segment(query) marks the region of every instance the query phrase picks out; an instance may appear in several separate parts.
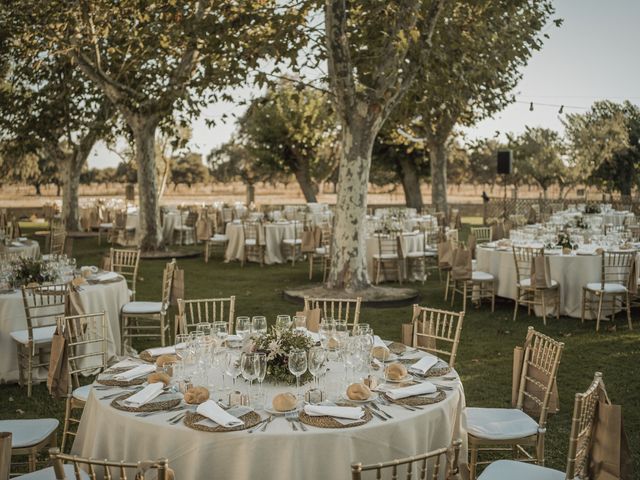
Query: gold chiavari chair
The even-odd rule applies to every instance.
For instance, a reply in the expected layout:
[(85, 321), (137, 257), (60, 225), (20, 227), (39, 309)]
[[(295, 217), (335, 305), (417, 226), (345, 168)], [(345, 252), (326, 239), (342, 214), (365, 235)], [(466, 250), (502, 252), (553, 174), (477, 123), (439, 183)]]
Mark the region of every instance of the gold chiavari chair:
[(174, 273), (176, 266), (176, 260), (172, 258), (171, 262), (166, 263), (163, 273), (162, 288), (162, 298), (160, 302), (138, 301), (129, 302), (122, 307), (121, 314), (122, 350), (125, 351), (125, 345), (134, 338), (160, 338), (161, 346), (165, 346), (167, 335), (169, 331), (169, 325), (166, 316), (169, 305)]
[[(37, 466), (38, 454), (57, 445), (57, 436), (56, 431), (59, 424), (58, 420), (54, 418), (28, 419), (16, 419), (0, 420), (0, 438), (2, 450), (0, 460), (0, 474), (6, 473), (2, 480), (9, 479), (10, 469), (26, 465), (29, 472), (34, 472)], [(27, 462), (12, 462), (12, 456), (27, 456)], [(30, 474), (20, 475), (20, 478), (30, 478)], [(38, 476), (33, 476), (34, 480), (43, 478)], [(5, 435), (10, 436), (7, 442)]]
[(627, 229), (629, 233), (630, 241), (635, 242), (640, 242), (640, 225), (628, 225)]
[(375, 285), (379, 284), (384, 269), (385, 277), (392, 271), (394, 271), (398, 282), (402, 285), (403, 275), (403, 260), (402, 247), (400, 241), (401, 232), (391, 232), (387, 235), (377, 234), (378, 246), (378, 253), (373, 254), (373, 266), (375, 273)]
[(49, 255), (61, 255), (65, 253), (65, 246), (67, 234), (63, 228), (53, 228), (50, 233), (50, 242)]
[(136, 291), (136, 287), (140, 256), (140, 249), (118, 249), (110, 248), (110, 270), (118, 273), (124, 277), (129, 288), (129, 294), (131, 301), (135, 301)]
[[(468, 268), (466, 272), (460, 275), (454, 267), (449, 273), (451, 288), (451, 307), (455, 302), (456, 293), (461, 294), (463, 301), (463, 311), (466, 312), (467, 300), (470, 299), (479, 307), (483, 299), (489, 299), (491, 302), (491, 311), (495, 311), (495, 278), (492, 274), (483, 271), (473, 270), (471, 256), (471, 252), (469, 252), (469, 259)], [(457, 248), (454, 252), (454, 261), (458, 250)], [(462, 252), (464, 244), (461, 245)]]
[(590, 456), (590, 452), (593, 445), (592, 437), (596, 419), (598, 402), (604, 402), (609, 403), (609, 401), (600, 372), (596, 372), (593, 380), (587, 391), (583, 393), (576, 393), (575, 398), (566, 469), (564, 473), (547, 467), (509, 460), (501, 460), (491, 463), (478, 478), (482, 480), (534, 479), (561, 479), (572, 480), (576, 479), (585, 480), (589, 478), (587, 469)]
[(531, 266), (535, 256), (544, 255), (544, 248), (521, 247), (513, 246), (513, 253), (516, 272), (516, 296), (514, 310), (513, 321), (517, 320), (518, 308), (521, 305), (526, 305), (529, 313), (537, 306), (541, 307), (544, 325), (546, 325), (547, 311), (547, 306), (554, 305), (556, 310), (556, 318), (559, 319), (560, 315), (560, 285), (554, 280), (550, 280), (550, 287), (547, 288), (539, 286), (535, 280), (531, 278)]
[[(355, 463), (351, 465), (352, 480), (357, 480), (390, 478), (394, 480), (399, 478), (400, 473), (407, 480), (425, 480), (429, 479), (436, 480), (443, 478), (449, 479), (457, 478), (459, 454), (461, 444), (461, 440), (455, 440), (450, 448), (445, 447), (422, 454), (395, 460), (373, 464), (365, 465), (361, 463)], [(365, 472), (375, 472), (375, 476), (364, 476)]]
[(92, 459), (75, 455), (62, 454), (58, 448), (51, 448), (48, 453), (53, 466), (22, 477), (27, 480), (38, 480), (42, 479), (59, 480), (81, 480), (114, 479), (125, 480), (129, 479), (144, 480), (149, 477), (158, 480), (173, 480), (175, 476), (173, 471), (169, 467), (168, 460), (164, 458), (152, 461), (140, 461), (134, 462), (103, 460)]
[(114, 215), (114, 219), (113, 226), (109, 232), (109, 237), (108, 239), (109, 243), (116, 243), (120, 242), (123, 244), (127, 244), (127, 230), (126, 226), (127, 216), (127, 211), (116, 211)]
[(603, 306), (611, 309), (611, 320), (615, 320), (615, 314), (618, 307), (626, 310), (629, 329), (632, 329), (630, 296), (628, 287), (630, 283), (630, 278), (637, 253), (636, 251), (606, 251), (601, 254), (601, 282), (593, 282), (583, 286), (582, 312), (581, 317), (583, 324), (587, 311), (596, 315), (596, 331), (599, 331), (600, 323), (603, 318)]
[[(468, 439), (470, 456), (470, 480), (475, 480), (479, 451), (495, 451), (504, 450), (512, 452), (515, 459), (545, 465), (544, 440), (546, 431), (549, 402), (554, 382), (556, 378), (564, 344), (538, 332), (529, 327), (528, 341), (526, 345), (518, 392), (517, 408), (492, 408), (466, 407)], [(526, 398), (541, 407), (537, 422), (522, 410)], [(546, 383), (536, 380), (531, 374), (535, 371), (545, 375)], [(531, 383), (535, 383), (538, 388), (533, 390), (526, 387)], [(533, 455), (526, 450), (532, 447), (535, 451)]]
[(291, 257), (292, 266), (296, 266), (295, 265), (296, 258), (302, 256), (302, 234), (306, 220), (306, 214), (303, 212), (298, 212), (304, 215), (303, 220), (294, 219), (293, 224), (294, 234), (292, 238), (286, 238), (282, 240), (282, 245), (284, 246)]
[(56, 329), (56, 317), (67, 313), (68, 307), (69, 288), (67, 284), (58, 284), (45, 286), (22, 287), (22, 293), (27, 329), (11, 332), (11, 336), (17, 345), (20, 385), (27, 385), (28, 397), (31, 397), (34, 372), (41, 367), (48, 368), (51, 342)]
[(188, 300), (178, 299), (178, 314), (176, 318), (176, 327), (178, 333), (190, 333), (195, 330), (198, 323), (226, 322), (228, 325), (228, 331), (231, 335), (234, 330), (235, 308), (235, 296), (225, 298), (193, 299)]
[[(178, 236), (178, 244), (182, 246), (185, 241), (195, 243), (195, 230), (196, 224), (198, 217), (197, 211), (190, 210), (187, 214), (185, 220), (180, 222), (180, 224), (175, 226), (172, 233), (175, 237), (176, 233)], [(182, 212), (179, 214), (182, 215)]]
[(471, 234), (475, 235), (477, 243), (484, 243), (491, 242), (492, 237), (493, 233), (493, 228), (490, 226), (486, 227), (472, 227), (470, 230)]
[(218, 251), (223, 258), (229, 241), (229, 237), (224, 233), (219, 233), (218, 228), (225, 228), (223, 223), (221, 227), (219, 226), (218, 211), (208, 213), (212, 219), (212, 225), (213, 229), (212, 236), (205, 241), (205, 247), (204, 251), (205, 263), (208, 263), (211, 255)]
[(332, 318), (335, 320), (345, 320), (350, 327), (354, 330), (359, 321), (361, 303), (362, 299), (361, 297), (346, 299), (320, 298), (304, 297), (304, 310), (312, 310), (317, 308), (321, 308), (321, 318)]
[(12, 222), (8, 222), (1, 226), (0, 227), (0, 237), (1, 239), (5, 239), (12, 240), (14, 237), (14, 225)]
[(326, 280), (330, 269), (333, 228), (332, 224), (328, 223), (325, 223), (320, 226), (321, 234), (320, 246), (317, 247), (314, 252), (309, 254), (309, 279), (312, 280), (314, 264), (319, 262), (323, 268), (323, 284)]
[(453, 312), (424, 307), (414, 304), (413, 309), (413, 335), (412, 346), (416, 348), (438, 356), (446, 355), (449, 360), (448, 365), (454, 369), (465, 313), (463, 312)]
[(261, 267), (264, 265), (264, 260), (265, 248), (262, 229), (263, 227), (260, 222), (244, 222), (242, 223), (244, 238), (244, 252), (242, 257), (241, 266), (244, 267), (244, 264), (248, 261), (250, 257), (257, 257)]
[(64, 452), (67, 441), (76, 436), (76, 431), (80, 421), (79, 416), (73, 416), (73, 410), (83, 410), (91, 389), (91, 384), (81, 386), (79, 381), (80, 375), (94, 375), (107, 368), (107, 325), (104, 312), (61, 317), (58, 318), (58, 327), (59, 331), (67, 330), (68, 341), (66, 345), (70, 377), (69, 388), (65, 408), (65, 417), (61, 448)]

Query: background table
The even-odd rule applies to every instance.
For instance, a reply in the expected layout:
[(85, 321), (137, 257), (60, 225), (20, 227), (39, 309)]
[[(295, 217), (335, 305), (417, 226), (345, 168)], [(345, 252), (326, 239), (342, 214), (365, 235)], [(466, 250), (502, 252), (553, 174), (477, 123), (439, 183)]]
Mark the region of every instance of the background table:
[[(14, 239), (9, 246), (0, 246), (0, 253), (19, 254), (17, 255), (29, 258), (36, 259), (40, 257), (40, 247), (38, 242), (33, 240), (28, 240), (20, 242)], [(18, 246), (13, 244), (14, 242), (21, 244)]]
[[(166, 422), (168, 414), (140, 418), (131, 413), (119, 411), (109, 406), (110, 400), (99, 400), (94, 391), (90, 394), (72, 450), (74, 454), (98, 458), (152, 459), (166, 456), (178, 479), (218, 478), (239, 480), (248, 479), (281, 480), (285, 479), (326, 480), (347, 480), (351, 478), (350, 463), (357, 461), (367, 463), (384, 461), (421, 453), (450, 445), (453, 438), (461, 438), (466, 446), (466, 435), (463, 426), (464, 393), (460, 382), (446, 382), (455, 387), (441, 403), (425, 406), (423, 410), (409, 411), (397, 406), (384, 407), (394, 418), (384, 422), (374, 417), (369, 423), (358, 427), (339, 429), (323, 429), (309, 426), (307, 432), (294, 432), (285, 418), (274, 418), (267, 431), (250, 434), (245, 431), (217, 433), (195, 431), (181, 424), (171, 425)], [(342, 367), (332, 362), (327, 380), (341, 378), (343, 371)], [(283, 386), (264, 385), (268, 400), (277, 392), (292, 390)], [(466, 458), (466, 447), (459, 458)]]
[[(282, 241), (285, 239), (294, 239), (296, 231), (300, 237), (304, 226), (302, 222), (286, 221), (272, 223), (263, 225), (263, 233), (262, 244), (265, 245), (265, 264), (275, 264), (284, 263), (287, 259), (284, 255), (282, 249)], [(226, 224), (226, 234), (229, 240), (225, 254), (225, 261), (241, 260), (244, 254), (244, 233), (242, 223), (233, 221)]]
[[(107, 322), (108, 352), (108, 358), (120, 353), (120, 324), (119, 317), (122, 306), (130, 300), (126, 281), (122, 278), (116, 282), (92, 285), (83, 285), (81, 291), (71, 293), (72, 313), (91, 313), (104, 311)], [(14, 341), (10, 336), (11, 331), (24, 330), (27, 326), (21, 291), (14, 292), (0, 295), (0, 383), (17, 381), (19, 377), (16, 346)], [(36, 378), (40, 379), (45, 378), (47, 373), (45, 369), (41, 369)]]

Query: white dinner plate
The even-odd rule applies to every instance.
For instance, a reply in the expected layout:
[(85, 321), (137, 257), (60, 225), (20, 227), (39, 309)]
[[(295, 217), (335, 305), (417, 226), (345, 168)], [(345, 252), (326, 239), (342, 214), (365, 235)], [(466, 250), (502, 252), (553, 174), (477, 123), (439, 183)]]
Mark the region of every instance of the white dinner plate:
[(379, 396), (377, 392), (371, 392), (371, 394), (369, 398), (365, 400), (356, 400), (348, 398), (347, 394), (346, 393), (342, 395), (342, 399), (347, 402), (350, 402), (358, 404), (365, 404), (377, 400)]
[(408, 382), (414, 380), (414, 379), (413, 375), (409, 374), (406, 375), (406, 376), (401, 379), (395, 380), (389, 379), (385, 377), (385, 381), (389, 383), (403, 383)]
[(293, 409), (285, 411), (278, 411), (274, 409), (271, 407), (266, 407), (265, 405), (264, 411), (272, 415), (279, 416), (283, 416), (288, 413), (298, 412), (302, 410), (302, 406), (298, 405)]

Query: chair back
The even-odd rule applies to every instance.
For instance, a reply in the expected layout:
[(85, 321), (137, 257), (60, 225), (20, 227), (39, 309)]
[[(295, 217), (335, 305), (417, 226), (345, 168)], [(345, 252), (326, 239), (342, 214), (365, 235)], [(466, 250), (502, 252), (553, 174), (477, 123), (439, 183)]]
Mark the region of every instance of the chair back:
[(54, 255), (60, 255), (64, 254), (65, 248), (65, 243), (67, 234), (65, 230), (61, 228), (55, 228), (50, 231), (50, 244), (49, 254)]
[[(557, 375), (564, 344), (553, 339), (539, 332), (535, 331), (533, 327), (529, 327), (525, 344), (524, 358), (519, 387), (517, 408), (522, 410), (525, 398), (529, 399), (540, 407), (539, 426), (544, 429), (548, 412), (548, 407), (553, 385)], [(547, 380), (545, 384), (532, 375), (534, 371), (542, 372)], [(535, 384), (538, 388), (527, 388), (528, 383)]]
[(63, 467), (65, 463), (73, 465), (75, 474), (74, 480), (82, 480), (80, 470), (87, 474), (91, 480), (117, 478), (121, 480), (126, 480), (130, 478), (137, 480), (144, 480), (148, 470), (154, 470), (155, 474), (150, 477), (160, 480), (169, 480), (169, 467), (168, 460), (164, 458), (153, 461), (143, 461), (133, 462), (102, 460), (93, 459), (74, 455), (62, 454), (58, 448), (50, 448), (49, 453), (53, 466), (56, 480), (72, 480), (67, 477)]
[(605, 283), (612, 284), (618, 284), (626, 287), (628, 286), (633, 263), (634, 263), (637, 251), (604, 251), (601, 255), (601, 289), (604, 290)]
[(222, 210), (222, 214), (221, 216), (223, 225), (234, 220), (234, 209), (229, 207), (223, 207)]
[(29, 338), (30, 342), (33, 338), (33, 328), (47, 326), (55, 326), (57, 317), (66, 315), (68, 310), (69, 290), (68, 284), (57, 284), (55, 285), (22, 287), (22, 295)]
[(0, 226), (0, 239), (7, 239), (12, 240), (14, 237), (14, 226), (12, 222), (9, 222), (5, 224)]
[(108, 357), (107, 346), (107, 325), (104, 312), (68, 316), (61, 316), (57, 318), (58, 328), (67, 329), (69, 339), (66, 345), (69, 365), (69, 373), (76, 386), (79, 386), (79, 376), (84, 374), (93, 375), (98, 370), (103, 371), (107, 366)]
[(477, 243), (483, 243), (490, 242), (492, 238), (493, 230), (494, 229), (490, 226), (486, 227), (471, 227), (471, 234), (475, 235)]
[[(519, 283), (531, 277), (531, 267), (534, 257), (541, 255), (544, 255), (544, 248), (538, 248), (519, 246), (512, 246), (516, 275), (516, 281)], [(536, 282), (531, 279), (531, 287), (536, 288)]]
[(190, 333), (195, 330), (198, 323), (227, 322), (229, 334), (232, 334), (234, 330), (235, 306), (235, 296), (225, 298), (193, 299), (188, 300), (178, 299), (178, 315), (176, 320), (178, 325), (178, 332), (183, 333)]
[(255, 240), (256, 245), (258, 245), (260, 239), (259, 230), (262, 226), (260, 222), (252, 221), (247, 221), (242, 223), (245, 242), (248, 240)]
[(400, 239), (401, 232), (393, 231), (387, 235), (377, 234), (379, 254), (382, 260), (389, 259), (402, 258), (402, 251)]
[(365, 465), (357, 462), (351, 465), (352, 480), (364, 480), (363, 472), (375, 472), (375, 476), (371, 475), (367, 477), (373, 479), (390, 478), (394, 480), (398, 479), (400, 474), (404, 473), (403, 477), (407, 480), (437, 480), (441, 478), (454, 478), (458, 473), (458, 460), (461, 441), (456, 439), (453, 443), (451, 448), (441, 448), (427, 453), (381, 463)]
[(163, 273), (162, 288), (162, 300), (163, 306), (168, 307), (170, 301), (170, 297), (173, 285), (173, 279), (174, 273), (176, 266), (176, 261), (174, 257), (170, 262), (166, 263)]
[(304, 297), (304, 310), (312, 310), (317, 308), (321, 308), (321, 317), (324, 318), (330, 317), (336, 320), (346, 320), (347, 324), (354, 330), (359, 321), (361, 301), (361, 297), (349, 299), (318, 298)]
[(454, 368), (465, 314), (465, 312), (454, 312), (424, 307), (415, 304), (413, 307), (413, 335), (412, 346), (419, 349), (438, 356), (445, 355), (449, 357), (449, 366)]
[(111, 271), (116, 272), (123, 276), (127, 283), (129, 288), (132, 292), (132, 297), (135, 299), (136, 286), (140, 255), (140, 249), (135, 250), (131, 249), (118, 249), (110, 248), (110, 267)]
[(576, 393), (574, 403), (574, 407), (570, 437), (566, 476), (566, 480), (572, 480), (576, 478), (584, 479), (588, 478), (588, 465), (592, 443), (592, 436), (597, 414), (597, 410), (598, 402), (602, 401), (610, 403), (602, 378), (602, 373), (596, 372), (593, 380), (587, 391), (583, 393)]
[(325, 250), (326, 254), (329, 254), (331, 251), (333, 232), (333, 227), (331, 223), (325, 222), (320, 225), (321, 235), (321, 245)]
[(122, 230), (126, 228), (127, 212), (125, 211), (116, 211), (114, 221), (114, 225), (115, 229), (119, 229)]

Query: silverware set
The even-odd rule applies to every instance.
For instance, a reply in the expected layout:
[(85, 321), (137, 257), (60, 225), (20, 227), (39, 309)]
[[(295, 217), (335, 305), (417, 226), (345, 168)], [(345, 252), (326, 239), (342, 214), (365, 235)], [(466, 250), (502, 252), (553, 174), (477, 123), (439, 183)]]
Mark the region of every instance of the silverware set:
[(270, 415), (269, 417), (263, 420), (250, 429), (249, 428), (248, 433), (253, 433), (256, 431), (264, 432), (267, 428), (271, 422), (273, 418), (273, 415)]
[(163, 410), (137, 413), (135, 416), (144, 418), (145, 417), (161, 414), (172, 412), (179, 411), (186, 409), (186, 406), (180, 404), (176, 406), (167, 410)]
[(289, 421), (293, 431), (297, 431), (299, 430), (297, 426), (296, 427), (296, 422), (299, 426), (300, 430), (304, 431), (304, 432), (308, 431), (307, 427), (301, 422), (299, 420), (299, 416), (298, 412), (286, 412), (285, 415), (286, 420)]

